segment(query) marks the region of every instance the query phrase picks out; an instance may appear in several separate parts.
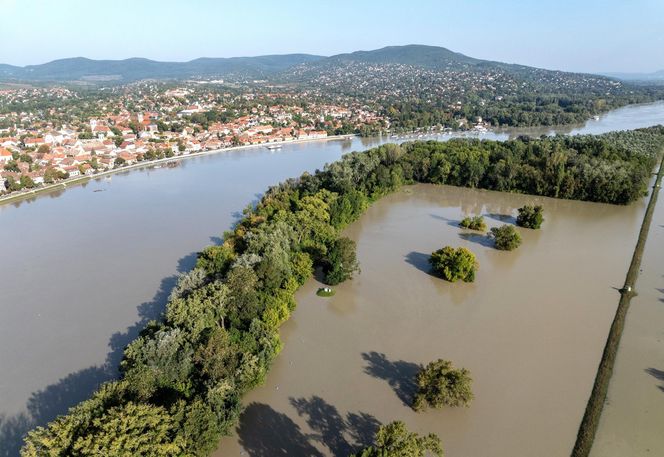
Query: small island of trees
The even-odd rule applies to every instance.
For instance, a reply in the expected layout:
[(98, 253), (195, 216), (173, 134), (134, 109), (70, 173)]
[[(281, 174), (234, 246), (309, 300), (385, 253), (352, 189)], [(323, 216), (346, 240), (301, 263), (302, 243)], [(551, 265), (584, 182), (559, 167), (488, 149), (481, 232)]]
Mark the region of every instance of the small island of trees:
[(474, 282), (476, 271), (479, 267), (479, 265), (474, 254), (469, 250), (463, 247), (455, 248), (447, 246), (432, 253), (429, 259), (429, 262), (436, 273), (440, 274), (446, 281), (455, 282), (460, 279), (465, 282)]
[(469, 406), (474, 397), (471, 389), (472, 379), (468, 370), (464, 368), (454, 368), (452, 362), (447, 360), (439, 359), (430, 363), (419, 372), (416, 377), (416, 382), (418, 389), (413, 402), (413, 409), (419, 412), (428, 406), (434, 408), (441, 408), (445, 406), (457, 407), (460, 406)]
[(505, 250), (510, 251), (516, 249), (521, 243), (521, 236), (513, 226), (509, 225), (502, 225), (504, 226), (491, 228), (490, 233), (490, 237), (493, 238), (495, 248), (499, 250)]
[(468, 216), (463, 219), (462, 220), (459, 225), (463, 228), (484, 232), (485, 232), (487, 228), (483, 216), (476, 216), (472, 217)]
[(518, 214), (516, 222), (518, 226), (526, 228), (535, 229), (539, 229), (543, 221), (543, 207), (540, 205), (533, 206), (531, 205), (525, 205), (518, 209)]

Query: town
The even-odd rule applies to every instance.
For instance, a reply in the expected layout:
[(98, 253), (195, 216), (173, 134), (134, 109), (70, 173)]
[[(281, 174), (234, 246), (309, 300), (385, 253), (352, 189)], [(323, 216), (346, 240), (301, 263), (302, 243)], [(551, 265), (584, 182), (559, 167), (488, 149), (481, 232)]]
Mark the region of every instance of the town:
[(269, 148), (277, 148), (279, 143), (323, 139), (329, 136), (381, 130), (389, 127), (388, 121), (367, 107), (353, 104), (344, 106), (309, 100), (308, 95), (295, 92), (273, 93), (262, 91), (224, 91), (224, 87), (193, 81), (175, 86), (152, 82), (144, 82), (87, 93), (63, 87), (30, 88), (12, 88), (0, 90), (0, 185), (0, 194), (30, 190), (71, 178), (94, 175), (101, 172), (151, 161), (234, 147), (265, 144)]

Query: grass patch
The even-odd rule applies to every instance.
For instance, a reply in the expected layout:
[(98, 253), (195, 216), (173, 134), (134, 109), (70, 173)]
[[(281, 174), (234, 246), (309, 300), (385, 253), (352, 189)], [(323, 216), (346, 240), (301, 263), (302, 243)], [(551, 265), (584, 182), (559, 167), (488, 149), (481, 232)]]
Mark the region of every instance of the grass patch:
[(333, 289), (329, 288), (319, 288), (316, 293), (317, 296), (322, 297), (331, 297), (335, 295), (335, 291)]

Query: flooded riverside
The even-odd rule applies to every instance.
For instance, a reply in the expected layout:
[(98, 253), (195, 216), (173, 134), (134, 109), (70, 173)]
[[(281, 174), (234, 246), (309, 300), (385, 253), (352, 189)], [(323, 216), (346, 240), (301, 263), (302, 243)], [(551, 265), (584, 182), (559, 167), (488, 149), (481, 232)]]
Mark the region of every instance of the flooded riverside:
[[(377, 424), (402, 419), (415, 431), (440, 435), (447, 455), (468, 456), (569, 455), (590, 392), (607, 333), (616, 308), (618, 296), (645, 208), (644, 202), (624, 207), (432, 185), (415, 185), (378, 201), (360, 220), (349, 227), (346, 234), (357, 241), (362, 272), (356, 279), (336, 287), (336, 296), (326, 299), (314, 295), (320, 284), (312, 280), (298, 292), (298, 308), (282, 331), (284, 347), (265, 384), (245, 397), (247, 409), (235, 436), (222, 441), (217, 456), (250, 455), (283, 455), (263, 452), (286, 445), (289, 452), (303, 447), (324, 455), (346, 455), (369, 440)], [(448, 359), (472, 372), (475, 399), (469, 408), (432, 410), (416, 414), (409, 406), (414, 391), (413, 378), (419, 366), (437, 358)], [(517, 208), (527, 203), (541, 203), (545, 209), (545, 223), (539, 231), (518, 228), (524, 243), (514, 252), (497, 251), (481, 235), (457, 227), (463, 216), (482, 214), (490, 227), (513, 223)], [(480, 266), (475, 283), (449, 283), (431, 275), (427, 259), (431, 252), (445, 245), (464, 246), (476, 253)]]
[[(284, 145), (278, 152), (260, 148), (226, 151), (180, 161), (179, 168), (139, 169), (0, 207), (0, 313), (0, 455), (16, 455), (23, 433), (36, 424), (44, 424), (91, 394), (99, 383), (114, 377), (124, 347), (150, 319), (158, 316), (179, 273), (192, 268), (197, 250), (218, 240), (237, 218), (243, 207), (255, 200), (269, 186), (307, 170), (312, 171), (350, 151), (366, 149), (381, 143), (417, 139), (381, 137)], [(496, 403), (511, 393), (490, 393), (500, 382), (486, 386), (487, 378), (480, 379), (481, 372), (506, 361), (492, 360), (493, 342), (487, 347), (485, 338), (466, 342), (468, 350), (485, 351), (487, 365), (448, 348), (441, 353), (434, 347), (424, 350), (427, 322), (409, 339), (404, 339), (417, 323), (411, 320), (420, 312), (417, 288), (401, 302), (414, 313), (391, 322), (389, 312), (373, 325), (362, 327), (357, 314), (365, 312), (362, 299), (341, 288), (332, 301), (306, 306), (307, 292), (317, 287), (312, 281), (301, 291), (301, 305), (283, 332), (287, 351), (311, 351), (308, 359), (289, 359), (285, 363), (302, 364), (320, 352), (316, 346), (298, 347), (299, 330), (314, 331), (324, 323), (305, 319), (305, 311), (329, 305), (330, 322), (325, 322), (331, 354), (318, 358), (301, 379), (311, 386), (311, 392), (327, 401), (326, 392), (330, 385), (348, 386), (347, 379), (357, 380), (351, 364), (366, 364), (361, 353), (382, 350), (390, 362), (405, 360), (404, 370), (435, 357), (447, 357), (471, 369), (476, 379), (476, 394), (483, 384)], [(611, 297), (586, 291), (579, 274), (584, 251), (570, 256), (567, 264), (541, 265), (529, 264), (529, 288), (538, 281), (555, 279), (563, 293), (585, 293), (607, 310), (591, 323), (579, 346), (579, 368), (591, 372), (596, 368), (594, 349), (589, 351), (583, 341), (601, 348), (600, 334), (605, 336), (616, 301), (609, 285), (620, 286), (628, 260), (624, 261), (620, 253), (633, 247), (631, 228), (639, 225), (643, 202), (626, 207), (552, 201), (546, 207), (600, 208), (607, 226), (585, 225), (586, 214), (575, 215), (578, 226), (571, 240), (559, 241), (564, 248), (592, 227), (598, 239), (604, 232), (621, 233), (618, 244), (593, 262), (593, 268), (617, 270), (619, 277), (603, 285)], [(403, 278), (422, 273), (441, 294), (437, 302), (456, 305), (447, 311), (462, 320), (485, 291), (482, 282), (494, 281), (491, 265), (520, 265), (517, 259), (529, 255), (527, 240), (517, 253), (502, 256), (478, 243), (457, 239), (459, 243), (472, 243), (482, 262), (477, 284), (448, 287), (411, 265)], [(619, 109), (572, 133), (609, 131), (664, 123), (664, 102)], [(541, 329), (526, 322), (513, 339), (500, 332), (502, 345), (530, 348)], [(426, 429), (426, 419), (454, 414), (469, 422), (482, 403), (479, 397), (469, 410), (411, 416), (408, 423)], [(369, 391), (383, 394), (385, 404), (371, 413), (382, 421), (392, 420), (389, 384), (375, 380)], [(558, 268), (575, 279), (581, 291), (570, 290), (564, 279), (539, 276), (537, 268)], [(260, 410), (264, 421), (301, 421), (301, 417), (270, 416), (269, 408), (284, 410), (278, 404), (250, 407), (249, 412)], [(513, 324), (502, 319), (506, 310), (498, 310), (493, 321), (484, 323), (488, 335)], [(497, 194), (495, 212), (505, 214), (513, 209), (513, 195)], [(345, 420), (358, 422), (354, 430), (372, 432), (375, 425), (369, 416), (347, 416)], [(272, 380), (287, 369), (281, 355), (262, 392), (282, 386)], [(347, 335), (372, 336), (377, 343), (361, 349), (358, 362), (354, 342)], [(449, 451), (453, 448), (460, 421), (453, 421), (442, 434)], [(371, 278), (365, 247), (359, 246), (364, 273), (349, 286), (354, 287)], [(532, 379), (528, 365), (517, 350), (508, 359), (520, 364), (522, 380)], [(320, 374), (317, 367), (337, 366), (347, 356), (350, 371)], [(359, 412), (351, 403), (356, 394), (349, 390), (347, 402), (334, 402), (339, 411)], [(429, 222), (441, 222), (438, 243), (458, 230), (433, 217)], [(421, 266), (428, 248), (413, 246), (411, 262)], [(543, 402), (538, 386), (524, 381), (531, 393), (534, 409)], [(399, 350), (380, 349), (381, 337), (400, 341)], [(538, 246), (556, 222), (547, 218), (547, 230), (531, 235)], [(543, 420), (552, 421), (563, 413), (558, 407), (541, 413)], [(520, 131), (480, 135), (485, 139), (507, 139)], [(591, 389), (592, 376), (575, 381), (574, 389)], [(515, 299), (523, 293), (506, 284), (496, 294), (508, 293)], [(585, 234), (584, 250), (601, 241)], [(538, 302), (556, 294), (548, 290), (543, 297), (527, 296), (529, 301)], [(387, 206), (381, 202), (360, 223), (368, 223), (370, 215)], [(577, 407), (582, 412), (587, 392), (583, 393)], [(389, 250), (370, 254), (386, 257), (395, 253)], [(284, 446), (298, 442), (284, 435)], [(521, 411), (515, 404), (504, 412)], [(575, 326), (576, 314), (570, 314), (571, 325)], [(383, 293), (381, 286), (374, 285), (375, 293)], [(453, 336), (464, 327), (447, 331)], [(506, 308), (525, 305), (516, 301)], [(339, 334), (329, 326), (339, 324)], [(575, 372), (555, 376), (578, 376)]]
[(635, 288), (638, 295), (632, 299), (618, 352), (605, 406), (591, 454), (594, 457), (610, 457), (652, 455), (664, 455), (664, 437), (661, 430), (664, 418), (664, 201), (661, 190), (653, 217), (639, 276)]

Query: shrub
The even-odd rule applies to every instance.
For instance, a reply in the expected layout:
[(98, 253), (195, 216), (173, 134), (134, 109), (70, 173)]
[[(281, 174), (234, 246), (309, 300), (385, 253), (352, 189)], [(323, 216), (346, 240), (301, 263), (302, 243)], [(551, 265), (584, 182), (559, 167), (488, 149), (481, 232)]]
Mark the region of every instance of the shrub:
[(518, 215), (516, 223), (521, 227), (535, 229), (539, 229), (543, 221), (543, 207), (540, 205), (533, 206), (531, 205), (526, 205), (518, 209), (519, 214)]
[(490, 232), (494, 240), (494, 245), (496, 249), (510, 251), (516, 249), (521, 243), (521, 236), (512, 225), (502, 225), (504, 226), (491, 228)]
[(440, 408), (444, 406), (468, 406), (474, 397), (471, 389), (472, 379), (468, 370), (464, 368), (459, 369), (455, 369), (450, 361), (439, 359), (430, 363), (417, 374), (416, 379), (418, 390), (414, 398), (413, 407), (417, 412), (428, 406), (434, 408)]
[(482, 231), (482, 232), (486, 231), (486, 225), (482, 216), (476, 216), (472, 217), (466, 217), (461, 221), (459, 225), (463, 228), (469, 229), (471, 230)]
[(455, 282), (460, 279), (466, 282), (473, 282), (475, 278), (475, 273), (479, 266), (474, 254), (468, 249), (461, 247), (457, 249), (447, 246), (432, 253), (429, 262), (435, 271), (448, 281)]
[(423, 457), (427, 451), (439, 457), (443, 457), (443, 451), (440, 439), (434, 434), (429, 434), (425, 436), (421, 436), (408, 430), (402, 421), (396, 421), (379, 427), (374, 440), (375, 444), (350, 457)]

